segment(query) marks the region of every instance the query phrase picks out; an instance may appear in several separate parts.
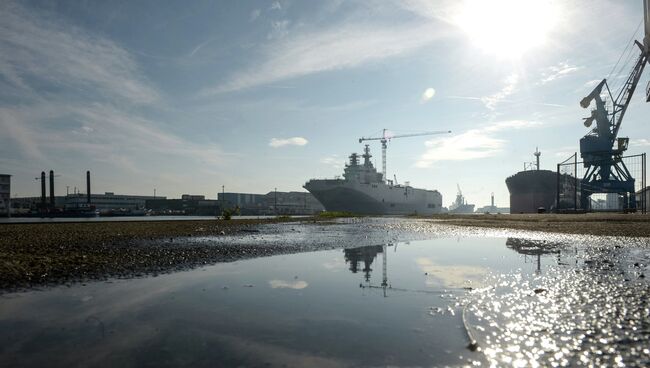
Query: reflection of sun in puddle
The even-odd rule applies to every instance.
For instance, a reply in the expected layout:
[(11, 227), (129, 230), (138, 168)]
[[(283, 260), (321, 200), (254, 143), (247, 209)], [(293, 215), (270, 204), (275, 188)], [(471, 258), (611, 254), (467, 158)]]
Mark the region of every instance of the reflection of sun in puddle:
[(463, 265), (442, 265), (434, 263), (430, 258), (424, 257), (416, 258), (416, 263), (421, 270), (429, 276), (426, 281), (426, 285), (433, 287), (442, 285), (446, 287), (457, 288), (472, 286), (477, 287), (483, 286), (482, 283), (489, 271), (489, 268), (475, 266)]
[(274, 289), (279, 288), (299, 289), (303, 289), (307, 287), (308, 283), (305, 281), (299, 280), (295, 281), (275, 280), (270, 280), (269, 283), (270, 287)]

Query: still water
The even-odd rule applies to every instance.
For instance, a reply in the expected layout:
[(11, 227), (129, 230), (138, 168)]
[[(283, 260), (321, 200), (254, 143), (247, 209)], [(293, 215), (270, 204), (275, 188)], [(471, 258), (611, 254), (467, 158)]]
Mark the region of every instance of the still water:
[[(564, 307), (589, 304), (602, 313), (621, 304), (630, 311), (636, 302), (643, 314), (643, 289), (636, 290), (629, 300), (615, 300), (610, 289), (600, 288), (602, 302), (591, 300), (590, 290), (580, 283), (608, 284), (590, 273), (566, 274), (580, 264), (593, 265), (594, 254), (584, 253), (577, 247), (512, 238), (445, 238), (277, 256), (222, 264), (155, 277), (87, 283), (0, 296), (0, 366), (334, 366), (433, 366), (475, 364), (528, 365), (532, 362), (551, 363), (555, 358), (560, 365), (579, 362), (560, 358), (580, 355), (580, 345), (562, 356), (564, 347), (588, 333), (599, 316), (587, 315), (579, 329), (571, 324), (575, 318)], [(642, 335), (639, 346), (633, 361), (641, 365), (650, 353), (644, 353)], [(573, 293), (554, 303), (550, 292), (562, 293), (561, 286)], [(608, 319), (616, 315), (603, 318), (600, 332), (611, 335), (616, 329), (607, 329)], [(612, 344), (597, 339), (593, 344), (603, 357), (604, 347)], [(472, 339), (478, 339), (478, 351), (466, 348)], [(648, 316), (640, 315), (639, 323), (647, 328)], [(624, 316), (617, 323), (624, 325), (631, 319)], [(585, 362), (599, 362), (592, 354)], [(567, 333), (551, 334), (554, 328)], [(535, 335), (539, 338), (528, 345)]]

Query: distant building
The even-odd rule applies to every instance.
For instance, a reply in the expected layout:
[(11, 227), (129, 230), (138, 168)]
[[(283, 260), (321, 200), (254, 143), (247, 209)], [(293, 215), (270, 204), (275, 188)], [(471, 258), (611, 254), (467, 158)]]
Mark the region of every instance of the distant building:
[(11, 216), (11, 199), (10, 195), (11, 191), (11, 187), (10, 183), (11, 175), (0, 174), (0, 216)]
[[(147, 200), (155, 198), (160, 198), (164, 199), (167, 197), (160, 197), (116, 194), (112, 192), (106, 192), (103, 194), (91, 194), (91, 203), (100, 213), (105, 210), (118, 210), (122, 209), (129, 210), (138, 210), (145, 209), (145, 205)], [(87, 198), (86, 194), (74, 194), (63, 197), (66, 198), (64, 202), (66, 207), (75, 207), (87, 203)]]
[(183, 195), (181, 199), (169, 199), (156, 197), (155, 199), (148, 199), (145, 204), (145, 208), (155, 215), (185, 215), (208, 216), (219, 216), (222, 212), (222, 207), (220, 201), (215, 200), (205, 199), (205, 196), (199, 196)]
[(636, 203), (637, 208), (641, 210), (645, 209), (647, 212), (650, 201), (650, 187), (644, 187), (646, 188), (640, 190), (636, 192), (636, 197), (637, 205)]
[(489, 205), (478, 208), (475, 213), (486, 213), (495, 214), (499, 213), (504, 214), (509, 214), (510, 212), (510, 208), (508, 207), (497, 207), (492, 205)]
[(238, 193), (234, 192), (218, 193), (218, 200), (223, 202), (225, 207), (233, 208), (238, 207), (242, 215), (264, 215), (285, 214), (289, 215), (306, 214), (311, 214), (324, 211), (324, 207), (309, 192), (280, 192), (272, 191), (264, 194)]
[[(91, 204), (102, 213), (119, 210), (144, 210), (146, 201), (150, 199), (164, 199), (167, 197), (160, 197), (116, 194), (112, 192), (106, 192), (103, 194), (91, 194)], [(87, 203), (87, 195), (81, 193), (55, 197), (55, 207), (71, 208), (78, 207)], [(19, 213), (37, 209), (41, 201), (41, 197), (25, 197), (14, 199), (12, 205), (17, 213)]]
[(236, 206), (240, 208), (262, 209), (266, 206), (265, 195), (261, 194), (242, 193), (230, 192), (222, 192), (217, 195), (218, 200), (223, 202), (227, 205), (234, 207)]
[(205, 196), (203, 195), (197, 195), (183, 194), (181, 197), (182, 200), (197, 200), (195, 201), (201, 200), (205, 200)]

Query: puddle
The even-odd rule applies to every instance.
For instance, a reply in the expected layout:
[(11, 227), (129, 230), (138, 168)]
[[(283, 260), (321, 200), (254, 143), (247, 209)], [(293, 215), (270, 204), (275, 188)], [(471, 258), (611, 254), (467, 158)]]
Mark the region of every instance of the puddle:
[[(625, 250), (630, 262), (602, 265), (603, 258), (581, 246), (532, 239), (460, 237), (416, 241), (268, 257), (223, 264), (149, 278), (111, 281), (3, 295), (0, 300), (0, 360), (1, 366), (97, 366), (410, 366), (530, 364), (534, 362), (577, 365), (581, 362), (619, 362), (615, 358), (640, 363), (650, 355), (641, 345), (629, 341), (648, 339), (647, 285), (638, 280), (645, 264), (633, 265), (641, 257), (648, 257), (645, 248)], [(627, 351), (605, 359), (602, 346), (615, 346), (612, 341), (586, 343), (592, 339), (612, 338), (627, 338)], [(614, 314), (586, 308), (580, 309), (582, 325), (570, 313), (586, 303), (598, 307), (597, 294)], [(630, 320), (636, 321), (637, 331), (611, 328), (611, 324), (630, 326)], [(471, 337), (478, 341), (478, 350), (467, 349)], [(622, 293), (634, 291), (637, 295), (611, 294), (615, 289)], [(610, 267), (616, 268), (616, 280), (607, 271)]]

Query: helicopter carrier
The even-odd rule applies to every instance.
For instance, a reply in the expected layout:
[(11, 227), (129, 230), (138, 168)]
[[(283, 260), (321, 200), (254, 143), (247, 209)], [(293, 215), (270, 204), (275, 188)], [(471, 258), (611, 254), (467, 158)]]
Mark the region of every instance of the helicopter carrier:
[[(378, 173), (370, 160), (371, 156), (369, 148), (366, 144), (363, 156), (352, 152), (344, 170), (343, 178), (331, 179), (312, 179), (303, 186), (324, 206), (327, 211), (343, 211), (361, 214), (384, 215), (406, 215), (413, 214), (426, 215), (440, 213), (442, 208), (442, 197), (439, 191), (414, 188), (408, 185), (399, 185), (390, 180), (385, 180), (383, 173)], [(360, 158), (364, 159), (362, 164)]]

